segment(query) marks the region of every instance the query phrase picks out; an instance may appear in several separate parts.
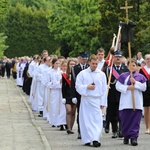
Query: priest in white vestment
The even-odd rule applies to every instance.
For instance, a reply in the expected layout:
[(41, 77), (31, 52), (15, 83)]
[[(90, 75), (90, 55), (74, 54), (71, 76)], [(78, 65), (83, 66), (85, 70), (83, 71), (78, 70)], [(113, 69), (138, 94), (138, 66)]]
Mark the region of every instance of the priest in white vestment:
[(23, 85), (23, 72), (25, 67), (24, 58), (21, 58), (21, 62), (18, 62), (16, 67), (17, 73), (16, 85), (22, 87)]
[(91, 55), (90, 60), (90, 67), (82, 71), (77, 75), (76, 84), (76, 88), (77, 92), (81, 95), (81, 101), (79, 113), (80, 128), (81, 132), (82, 141), (86, 146), (90, 146), (91, 142), (92, 142), (94, 147), (99, 147), (101, 146), (100, 139), (102, 131), (103, 126), (102, 111), (103, 107), (107, 105), (107, 83), (105, 74), (97, 68), (98, 64), (98, 57), (95, 55)]

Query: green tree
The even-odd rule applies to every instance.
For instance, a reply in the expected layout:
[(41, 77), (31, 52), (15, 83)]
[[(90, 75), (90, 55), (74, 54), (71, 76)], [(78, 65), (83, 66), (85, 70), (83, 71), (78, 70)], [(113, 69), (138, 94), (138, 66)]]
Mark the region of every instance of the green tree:
[(50, 3), (46, 0), (11, 0), (11, 2), (12, 6), (16, 6), (18, 2), (19, 3), (20, 3), (26, 6), (27, 7), (31, 7), (33, 9), (38, 9), (43, 8), (45, 11), (47, 7), (48, 9), (48, 4)]
[(17, 3), (16, 7), (11, 7), (8, 16), (6, 24), (6, 28), (5, 32), (8, 37), (6, 41), (7, 45), (9, 45), (9, 48), (5, 51), (5, 55), (9, 57), (19, 56), (28, 55), (30, 56), (36, 54), (36, 53), (41, 54), (41, 50), (47, 49), (50, 53), (54, 53), (57, 48), (57, 44), (55, 42), (52, 38), (49, 31), (48, 25), (48, 21), (46, 17), (50, 12), (48, 10), (44, 11), (43, 9), (37, 10), (35, 8), (34, 12), (30, 7), (26, 7), (21, 4)]
[(49, 25), (50, 31), (54, 36), (54, 37), (58, 42), (61, 47), (61, 51), (62, 55), (69, 56), (67, 55), (75, 56), (79, 54), (79, 52), (84, 51), (90, 52), (92, 53), (96, 51), (96, 49), (100, 47), (101, 43), (100, 44), (100, 40), (98, 37), (98, 29), (100, 28), (99, 21), (101, 17), (100, 12), (99, 14), (98, 4), (96, 0), (74, 0), (70, 1), (66, 0), (56, 0), (58, 1), (51, 4), (51, 8), (52, 12), (49, 16)]
[[(134, 6), (133, 7), (133, 8), (129, 10), (129, 20), (131, 20), (135, 22), (137, 26), (133, 29), (134, 37), (134, 41), (135, 42), (131, 43), (132, 49), (132, 56), (136, 54), (137, 52), (142, 50), (144, 54), (149, 51), (148, 50), (150, 41), (150, 33), (149, 26), (150, 26), (149, 22), (150, 18), (149, 19), (150, 14), (149, 9), (150, 11), (150, 2), (149, 2), (145, 0), (128, 0), (128, 5)], [(118, 27), (119, 22), (121, 21), (125, 22), (125, 10), (122, 10), (119, 8), (125, 5), (125, 1), (114, 0), (108, 1), (110, 0), (99, 0), (100, 10), (99, 8), (102, 17), (100, 21), (101, 27), (99, 34), (100, 32), (100, 37), (103, 37), (101, 42), (103, 43), (103, 46), (106, 50), (107, 51), (110, 49), (112, 38), (111, 39), (113, 32), (117, 33)], [(128, 53), (127, 48), (128, 50), (127, 44), (122, 44), (122, 49), (124, 52), (125, 56), (128, 56)]]
[(9, 0), (0, 0), (0, 32), (4, 32), (3, 31), (5, 27), (5, 22), (7, 15), (7, 14), (9, 10), (10, 5)]
[(5, 45), (5, 41), (7, 37), (2, 33), (0, 33), (0, 59), (2, 57), (4, 52), (4, 51), (9, 47)]
[(149, 12), (150, 8), (150, 1), (144, 1), (143, 3), (143, 0), (140, 4), (140, 9), (139, 18), (137, 22), (137, 29), (135, 41), (134, 46), (135, 46), (137, 51), (142, 51), (143, 54), (149, 53), (150, 49), (150, 10)]

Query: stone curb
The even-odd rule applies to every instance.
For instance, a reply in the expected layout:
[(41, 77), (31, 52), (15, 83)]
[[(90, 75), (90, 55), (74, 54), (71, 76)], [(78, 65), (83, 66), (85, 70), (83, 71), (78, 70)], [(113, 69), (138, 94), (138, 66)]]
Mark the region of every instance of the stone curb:
[[(39, 133), (42, 141), (44, 145), (45, 149), (46, 150), (51, 150), (51, 148), (47, 139), (44, 133), (41, 128), (36, 121), (31, 109), (27, 102), (27, 100), (22, 94), (18, 88), (16, 86), (13, 81), (12, 81), (15, 87), (19, 93), (22, 98), (23, 101), (26, 106), (30, 116), (32, 124), (35, 126)], [(13, 80), (12, 78), (11, 80)]]

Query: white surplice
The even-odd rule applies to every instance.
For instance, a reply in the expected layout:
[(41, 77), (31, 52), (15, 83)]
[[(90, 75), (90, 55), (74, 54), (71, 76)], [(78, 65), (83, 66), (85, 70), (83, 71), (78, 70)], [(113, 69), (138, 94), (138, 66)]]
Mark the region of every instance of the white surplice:
[[(83, 143), (88, 143), (94, 141), (100, 141), (101, 134), (103, 126), (102, 111), (100, 108), (100, 106), (107, 106), (107, 88), (106, 77), (104, 73), (98, 69), (92, 72), (90, 68), (90, 67), (82, 71), (77, 75), (76, 84), (76, 88), (77, 92), (81, 95), (81, 102), (80, 106), (79, 115), (80, 128), (82, 140)], [(91, 90), (87, 89), (87, 86), (92, 83), (96, 84), (95, 85), (95, 89), (93, 90)]]
[(23, 62), (19, 62), (18, 64), (17, 62), (16, 71), (17, 69), (17, 74), (16, 85), (21, 86), (23, 86), (23, 72), (25, 67), (25, 63)]
[(105, 62), (104, 58), (103, 60), (99, 61), (98, 63), (98, 67), (96, 67), (100, 70), (101, 70)]
[(43, 117), (47, 119), (48, 123), (50, 121), (49, 118), (49, 114), (48, 116), (49, 113), (50, 99), (51, 90), (50, 89), (51, 86), (50, 81), (51, 77), (50, 76), (51, 67), (49, 67), (49, 69), (44, 71), (43, 74), (43, 76), (42, 81), (41, 81), (44, 86), (44, 98), (43, 113)]
[(48, 106), (47, 108), (49, 108), (48, 117), (49, 123), (56, 126), (66, 124), (66, 111), (65, 107), (62, 103), (62, 96), (61, 89), (62, 85), (61, 85), (60, 81), (62, 78), (59, 68), (58, 70), (56, 70), (52, 68), (52, 70), (51, 68), (47, 74), (45, 74), (45, 78), (44, 80), (46, 81), (43, 81), (47, 88), (49, 88), (50, 92), (50, 97), (47, 102)]
[[(133, 109), (132, 96), (132, 92), (131, 90), (127, 90), (127, 89), (129, 85), (127, 85), (128, 79), (129, 81), (130, 76), (129, 76), (125, 79), (125, 83), (123, 84), (121, 84), (118, 80), (116, 84), (116, 89), (120, 92), (121, 92), (120, 100), (119, 105), (119, 110), (128, 109)], [(136, 81), (134, 85), (134, 91), (135, 107), (136, 109), (143, 110), (143, 98), (142, 91), (144, 92), (146, 89), (146, 82), (142, 83), (138, 81)]]
[(38, 111), (43, 111), (43, 107), (44, 97), (44, 86), (41, 81), (42, 81), (44, 71), (48, 69), (50, 67), (48, 65), (44, 64), (40, 64), (38, 68), (37, 69), (36, 74), (35, 74), (37, 82), (38, 82), (38, 87), (39, 85), (37, 93), (38, 95), (37, 94), (38, 107)]
[[(37, 102), (38, 98), (37, 100), (39, 88), (39, 84), (37, 80), (37, 77), (35, 75), (37, 70), (39, 66), (38, 67), (38, 63), (33, 63), (33, 65), (31, 65), (33, 70), (32, 71), (31, 73), (30, 71), (31, 75), (29, 76), (32, 76), (31, 90), (30, 93), (30, 99), (32, 110), (37, 111), (38, 111), (38, 100)], [(30, 68), (30, 65), (29, 66)]]

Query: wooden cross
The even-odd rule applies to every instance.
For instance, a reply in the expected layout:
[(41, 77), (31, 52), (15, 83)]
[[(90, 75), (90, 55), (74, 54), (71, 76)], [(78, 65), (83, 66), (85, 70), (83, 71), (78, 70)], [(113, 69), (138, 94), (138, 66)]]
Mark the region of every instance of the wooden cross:
[[(130, 69), (130, 76), (132, 77), (133, 76), (132, 73), (131, 58), (131, 44), (132, 43), (128, 42), (128, 49), (129, 57), (129, 61), (130, 67), (129, 65)], [(120, 7), (120, 9), (125, 9), (126, 11), (126, 22), (128, 25), (129, 20), (128, 15), (128, 9), (133, 8), (133, 6), (128, 6), (128, 4), (127, 0), (125, 2), (125, 7)], [(133, 109), (135, 112), (136, 107), (135, 109), (135, 101), (134, 94), (134, 90), (132, 90), (132, 99)], [(133, 84), (132, 83), (132, 85), (133, 85)]]
[(126, 11), (126, 21), (127, 25), (129, 21), (128, 14), (128, 9), (130, 9), (134, 7), (132, 6), (128, 6), (128, 4), (127, 0), (125, 2), (125, 7), (120, 7), (120, 9), (125, 9)]

